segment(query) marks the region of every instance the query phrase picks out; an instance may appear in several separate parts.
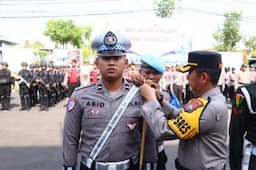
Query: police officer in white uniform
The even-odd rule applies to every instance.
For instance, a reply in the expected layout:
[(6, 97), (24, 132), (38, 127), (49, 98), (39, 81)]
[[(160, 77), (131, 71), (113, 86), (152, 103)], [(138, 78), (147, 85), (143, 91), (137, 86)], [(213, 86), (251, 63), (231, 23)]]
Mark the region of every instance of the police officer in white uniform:
[[(225, 99), (217, 85), (222, 66), (221, 55), (215, 52), (201, 51), (194, 51), (189, 53), (187, 65), (180, 68), (180, 70), (184, 72), (189, 71), (188, 80), (192, 90), (197, 96), (184, 105), (182, 109), (177, 109), (169, 105), (164, 101), (159, 102), (155, 94), (155, 90), (145, 83), (140, 88), (141, 93), (145, 98), (146, 102), (143, 106), (144, 113), (144, 117), (157, 137), (165, 134), (176, 134), (180, 139), (176, 162), (175, 163), (177, 170), (204, 170), (208, 169), (215, 170), (222, 170), (226, 169), (228, 153), (227, 140), (227, 121), (228, 111), (226, 106)], [(164, 113), (169, 114), (171, 119), (167, 120)]]
[[(142, 109), (143, 99), (137, 90), (133, 97), (129, 92), (137, 88), (122, 78), (123, 71), (128, 65), (128, 60), (125, 58), (126, 52), (132, 45), (125, 35), (119, 32), (113, 32), (109, 31), (96, 36), (91, 47), (97, 51), (96, 65), (100, 72), (102, 78), (98, 81), (87, 86), (78, 88), (74, 91), (67, 104), (67, 109), (64, 124), (63, 149), (63, 170), (76, 170), (78, 154), (81, 155), (80, 170), (130, 170), (138, 170), (138, 166), (141, 138), (142, 116)], [(156, 144), (154, 139), (154, 134), (150, 134), (153, 136), (147, 136), (146, 144), (152, 142), (147, 146), (155, 146), (151, 150), (150, 154), (145, 155), (145, 162), (150, 162), (155, 163), (157, 160)], [(112, 123), (117, 111), (120, 105), (124, 110), (123, 114), (117, 122), (116, 125)], [(127, 108), (123, 106), (127, 96), (132, 96)], [(155, 169), (155, 164), (151, 164), (154, 165), (149, 169)]]

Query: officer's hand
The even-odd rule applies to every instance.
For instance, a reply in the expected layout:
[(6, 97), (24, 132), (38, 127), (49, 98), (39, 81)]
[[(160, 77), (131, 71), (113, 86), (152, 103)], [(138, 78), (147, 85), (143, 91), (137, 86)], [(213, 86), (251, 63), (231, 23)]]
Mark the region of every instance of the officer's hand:
[(133, 74), (135, 75), (132, 75), (128, 81), (138, 86), (142, 85), (144, 83), (145, 79), (142, 75), (138, 74)]
[(140, 86), (140, 91), (141, 95), (145, 98), (146, 102), (148, 102), (152, 100), (156, 99), (155, 89), (150, 86), (149, 84), (145, 83), (144, 84)]
[(150, 84), (151, 84), (151, 87), (155, 89), (155, 91), (157, 99), (161, 98), (160, 97), (160, 85), (159, 84), (152, 81)]

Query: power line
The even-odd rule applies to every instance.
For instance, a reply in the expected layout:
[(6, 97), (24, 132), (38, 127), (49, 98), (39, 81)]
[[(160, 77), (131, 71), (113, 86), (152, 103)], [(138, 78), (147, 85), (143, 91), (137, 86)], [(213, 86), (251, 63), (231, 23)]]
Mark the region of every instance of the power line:
[(68, 13), (70, 14), (54, 15), (45, 15), (39, 14), (41, 15), (27, 16), (22, 16), (18, 15), (14, 16), (0, 16), (0, 18), (5, 19), (12, 19), (17, 18), (15, 19), (30, 18), (46, 18), (63, 17), (73, 17), (90, 16), (94, 16), (111, 15), (124, 14), (141, 13), (146, 12), (150, 12), (153, 10), (151, 9), (145, 9), (141, 10), (129, 10), (115, 11), (107, 12), (109, 11), (103, 12), (96, 12), (86, 13), (72, 14)]
[[(55, 13), (59, 11), (55, 11), (52, 14), (53, 11), (47, 11), (47, 9), (45, 10), (39, 10), (41, 11), (35, 10), (29, 10), (21, 12), (21, 14), (18, 14), (11, 16), (6, 15), (2, 16), (0, 15), (1, 20), (2, 19), (13, 19), (32, 18), (54, 18), (73, 17), (92, 16), (112, 15), (127, 14), (133, 14), (147, 12), (152, 12), (156, 9), (146, 9), (128, 10), (124, 10), (106, 11), (100, 12), (96, 11), (88, 12), (80, 11), (76, 11), (75, 13), (71, 11), (60, 11), (64, 13), (60, 14)], [(178, 7), (180, 8), (176, 8), (176, 10), (191, 11), (189, 12), (204, 14), (222, 17), (224, 17), (224, 14), (219, 12), (205, 10), (192, 8), (186, 8)], [(256, 23), (256, 16), (243, 16), (240, 20), (241, 22)], [(29, 14), (30, 15), (24, 15), (25, 12)]]
[(35, 0), (19, 1), (13, 0), (15, 1), (0, 1), (0, 5), (13, 6), (13, 5), (18, 6), (29, 5), (27, 4), (32, 5), (47, 5), (64, 4), (68, 4), (85, 3), (91, 3), (108, 2), (113, 2), (122, 1), (120, 0), (53, 0), (55, 1), (51, 0), (52, 1), (48, 0), (47, 1), (43, 0)]

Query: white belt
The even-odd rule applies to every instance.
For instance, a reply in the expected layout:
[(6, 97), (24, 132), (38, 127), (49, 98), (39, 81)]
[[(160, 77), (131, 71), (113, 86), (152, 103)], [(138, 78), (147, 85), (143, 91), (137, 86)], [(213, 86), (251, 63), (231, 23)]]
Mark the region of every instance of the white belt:
[[(136, 156), (134, 157), (130, 160), (130, 159), (122, 161), (116, 162), (97, 162), (96, 160), (95, 165), (95, 170), (126, 170), (130, 168), (130, 166), (136, 164), (138, 161), (138, 157)], [(89, 168), (88, 166), (93, 163), (90, 162), (90, 158), (85, 158), (87, 157), (82, 156), (81, 160), (83, 164), (84, 164)]]
[(252, 146), (251, 153), (251, 154), (256, 156), (256, 146)]
[(130, 165), (130, 160), (124, 160), (126, 161), (114, 162), (109, 162), (105, 163), (101, 162), (96, 162), (95, 166), (95, 170), (125, 170), (129, 169)]

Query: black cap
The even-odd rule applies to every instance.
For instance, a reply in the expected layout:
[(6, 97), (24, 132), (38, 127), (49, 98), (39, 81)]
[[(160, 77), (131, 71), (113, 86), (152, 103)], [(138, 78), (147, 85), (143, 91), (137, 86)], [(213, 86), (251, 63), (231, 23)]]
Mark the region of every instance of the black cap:
[(191, 70), (191, 69), (198, 68), (203, 68), (207, 69), (218, 70), (222, 68), (222, 63), (221, 54), (216, 52), (208, 51), (191, 51), (193, 52), (189, 52), (188, 57), (188, 64), (179, 68), (180, 70), (180, 72), (187, 72)]

